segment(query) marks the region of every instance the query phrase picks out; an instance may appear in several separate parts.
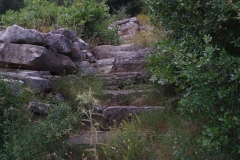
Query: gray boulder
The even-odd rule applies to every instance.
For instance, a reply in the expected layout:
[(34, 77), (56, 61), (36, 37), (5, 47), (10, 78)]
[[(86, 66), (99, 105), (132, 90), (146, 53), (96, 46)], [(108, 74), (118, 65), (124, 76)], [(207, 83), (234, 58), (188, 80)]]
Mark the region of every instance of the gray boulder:
[(89, 46), (88, 44), (83, 41), (83, 40), (78, 38), (77, 43), (78, 41), (79, 48), (82, 50), (88, 50)]
[(97, 73), (97, 70), (93, 67), (92, 67), (88, 61), (84, 61), (80, 62), (77, 62), (76, 65), (78, 69), (78, 72), (83, 76), (91, 75)]
[(90, 63), (92, 63), (96, 62), (96, 60), (92, 53), (88, 52), (86, 53), (86, 57)]
[(41, 115), (47, 114), (48, 108), (50, 108), (50, 105), (48, 104), (46, 104), (38, 102), (30, 102), (28, 106), (28, 107), (30, 110), (31, 111), (36, 114), (43, 114)]
[(66, 56), (56, 53), (53, 52), (41, 46), (38, 46), (26, 44), (20, 44), (4, 43), (0, 43), (0, 67), (5, 67), (7, 66), (11, 68), (17, 68), (34, 70), (43, 71), (49, 71), (57, 74), (64, 73), (71, 73), (75, 71), (76, 67), (74, 63)]
[(105, 59), (97, 60), (98, 70), (103, 73), (106, 74), (108, 74), (114, 71), (114, 66), (115, 58), (108, 58), (110, 59)]
[(60, 34), (48, 33), (47, 35), (46, 33), (47, 43), (46, 47), (50, 50), (54, 52), (56, 52), (66, 54), (70, 53), (72, 48), (72, 44), (71, 40), (67, 39), (64, 35)]
[(73, 42), (77, 42), (78, 40), (77, 36), (77, 32), (75, 31), (69, 30), (65, 28), (61, 28), (57, 30), (55, 30), (49, 33), (58, 34), (60, 34), (64, 36), (66, 37), (64, 38), (71, 40)]
[(74, 62), (77, 62), (82, 61), (83, 58), (82, 55), (81, 51), (77, 42), (74, 42), (72, 45), (71, 50), (71, 54), (70, 52), (67, 56)]
[(21, 93), (21, 88), (24, 84), (25, 83), (21, 80), (6, 79), (0, 79), (0, 81), (2, 81), (12, 90), (12, 94), (16, 96), (19, 95), (20, 91)]
[(13, 89), (13, 91), (20, 89), (20, 87), (24, 84), (28, 84), (31, 88), (31, 89), (39, 91), (48, 91), (50, 87), (51, 82), (53, 78), (54, 77), (49, 74), (51, 73), (46, 74), (45, 72), (33, 71), (27, 70), (23, 70), (5, 69), (1, 69), (0, 72), (0, 77), (4, 78), (8, 85), (9, 83)]
[(23, 44), (34, 44), (43, 46), (47, 44), (46, 38), (43, 34), (35, 30), (31, 29), (25, 29), (19, 26), (15, 25), (8, 27), (6, 30), (1, 32), (0, 35), (0, 42), (16, 43)]

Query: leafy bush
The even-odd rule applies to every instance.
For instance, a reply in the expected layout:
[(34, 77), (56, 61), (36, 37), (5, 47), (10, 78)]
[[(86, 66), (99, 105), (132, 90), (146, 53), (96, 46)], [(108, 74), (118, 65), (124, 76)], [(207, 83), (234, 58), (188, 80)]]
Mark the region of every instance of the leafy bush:
[(108, 30), (110, 16), (108, 12), (109, 10), (104, 1), (99, 3), (97, 0), (89, 0), (80, 2), (74, 1), (71, 6), (66, 7), (64, 6), (58, 6), (54, 3), (49, 2), (45, 0), (34, 0), (36, 1), (28, 0), (24, 0), (26, 7), (17, 12), (10, 10), (4, 15), (2, 17), (2, 21), (5, 25), (9, 26), (15, 24), (28, 28), (33, 28), (39, 31), (47, 32), (60, 27), (65, 27), (70, 29), (77, 30), (79, 35), (84, 39), (87, 40), (93, 37), (100, 39), (97, 41), (101, 44), (107, 43), (110, 44), (115, 44), (117, 38), (117, 32), (113, 30)]
[(168, 32), (168, 37), (157, 44), (153, 54), (149, 59), (150, 63), (148, 67), (153, 73), (152, 80), (162, 84), (169, 84), (177, 86), (179, 90), (184, 89), (186, 93), (184, 97), (179, 103), (180, 111), (185, 112), (193, 119), (198, 116), (203, 116), (207, 119), (203, 127), (202, 136), (199, 140), (203, 146), (210, 150), (216, 150), (227, 155), (231, 159), (236, 159), (240, 153), (240, 141), (239, 137), (240, 133), (240, 112), (239, 108), (240, 104), (238, 93), (240, 88), (239, 83), (240, 60), (239, 55), (240, 31), (236, 28), (240, 27), (239, 18), (240, 3), (238, 2), (219, 0), (217, 1), (209, 0), (198, 1), (182, 0), (160, 1), (154, 0), (143, 0), (149, 7), (150, 13), (156, 25), (161, 24)]

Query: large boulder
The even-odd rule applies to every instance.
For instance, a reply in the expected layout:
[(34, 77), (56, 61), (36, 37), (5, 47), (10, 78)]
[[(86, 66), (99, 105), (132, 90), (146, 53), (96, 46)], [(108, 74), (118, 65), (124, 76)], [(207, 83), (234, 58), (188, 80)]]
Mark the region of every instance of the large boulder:
[(76, 67), (69, 57), (51, 51), (45, 48), (45, 47), (26, 44), (20, 44), (4, 43), (0, 43), (0, 67), (5, 67), (7, 66), (11, 68), (18, 68), (34, 70), (45, 71), (49, 71), (57, 74), (64, 73), (71, 73), (75, 71)]
[(15, 90), (20, 87), (15, 85), (20, 83), (9, 83), (12, 82), (21, 82), (20, 85), (21, 86), (24, 84), (30, 85), (31, 89), (41, 91), (48, 91), (53, 80), (54, 80), (54, 76), (50, 75), (50, 73), (46, 71), (34, 71), (28, 70), (10, 69), (0, 69), (0, 78), (4, 79), (4, 81), (11, 85), (12, 90), (15, 91)]
[(48, 33), (47, 35), (46, 33), (47, 43), (46, 47), (50, 50), (54, 52), (56, 52), (66, 54), (70, 53), (72, 49), (72, 44), (71, 40), (67, 39), (64, 35), (60, 34)]
[(56, 34), (60, 34), (65, 36), (65, 38), (71, 40), (73, 42), (78, 42), (77, 33), (76, 31), (69, 30), (65, 28), (60, 28), (60, 29), (52, 31), (51, 33)]
[(47, 43), (46, 38), (43, 34), (35, 30), (31, 29), (25, 29), (19, 26), (15, 25), (9, 27), (4, 31), (0, 32), (0, 42), (16, 43), (23, 44), (32, 44), (44, 46)]

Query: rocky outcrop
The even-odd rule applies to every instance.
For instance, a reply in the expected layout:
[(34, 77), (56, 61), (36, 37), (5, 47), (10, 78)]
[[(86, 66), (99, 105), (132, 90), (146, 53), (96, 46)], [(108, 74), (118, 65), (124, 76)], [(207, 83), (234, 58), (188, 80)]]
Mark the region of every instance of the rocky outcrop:
[(144, 68), (146, 64), (147, 63), (143, 60), (146, 55), (150, 52), (150, 49), (140, 49), (137, 45), (133, 44), (123, 44), (125, 45), (115, 46), (107, 45), (99, 46), (94, 49), (93, 53), (97, 60), (96, 60), (98, 68), (98, 70), (104, 74), (99, 74), (111, 85), (120, 85), (126, 81), (140, 82), (141, 81), (147, 81), (148, 77)]
[(47, 40), (45, 36), (41, 33), (35, 30), (31, 29), (25, 29), (19, 26), (15, 25), (8, 27), (6, 30), (1, 32), (0, 35), (0, 42), (16, 43), (21, 44), (32, 44), (39, 45), (43, 46), (47, 44)]
[(46, 47), (50, 50), (54, 52), (66, 54), (70, 53), (72, 48), (72, 44), (71, 40), (67, 39), (66, 39), (64, 35), (58, 34), (48, 33), (50, 34), (46, 34), (47, 43)]
[[(37, 71), (27, 70), (9, 69), (0, 69), (0, 79), (4, 79), (8, 81), (9, 82), (16, 82), (20, 81), (21, 86), (24, 84), (28, 84), (33, 90), (44, 91), (48, 91), (52, 85), (52, 84), (57, 77), (58, 76), (53, 76), (47, 71)], [(13, 83), (13, 88), (17, 88), (19, 87), (14, 87), (16, 83)]]
[(63, 73), (73, 73), (76, 69), (76, 67), (74, 63), (67, 56), (53, 52), (49, 50), (44, 47), (40, 46), (25, 44), (2, 43), (1, 43), (0, 44), (0, 67), (5, 67), (25, 69), (35, 70), (42, 71), (50, 71), (50, 72), (58, 74)]
[(113, 30), (115, 28), (119, 29), (118, 30), (118, 33), (123, 41), (125, 41), (131, 39), (136, 35), (140, 28), (139, 22), (138, 21), (136, 17), (133, 17), (133, 18), (121, 20), (122, 21), (117, 21), (113, 23), (110, 25), (109, 25), (108, 29)]
[[(8, 68), (24, 70), (43, 71), (48, 71), (52, 74), (68, 74), (75, 73), (79, 70), (74, 63), (80, 63), (85, 60), (86, 60), (92, 63), (95, 59), (92, 54), (88, 50), (88, 45), (82, 40), (77, 37), (76, 31), (73, 31), (63, 28), (47, 33), (41, 33), (35, 30), (31, 29), (25, 29), (17, 25), (9, 26), (6, 30), (0, 32), (0, 68)], [(32, 85), (39, 89), (43, 90), (41, 86), (42, 82), (42, 77), (33, 77), (29, 79), (25, 77), (24, 81), (28, 81)], [(95, 71), (91, 66), (88, 68), (81, 68), (85, 74)], [(39, 81), (40, 86), (35, 85)]]

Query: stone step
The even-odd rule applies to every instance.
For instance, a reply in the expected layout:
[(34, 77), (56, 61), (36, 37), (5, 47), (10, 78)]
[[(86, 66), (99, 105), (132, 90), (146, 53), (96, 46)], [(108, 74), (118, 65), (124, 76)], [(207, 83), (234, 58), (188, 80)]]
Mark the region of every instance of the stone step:
[(143, 100), (148, 93), (153, 92), (153, 90), (152, 89), (138, 90), (130, 89), (126, 89), (128, 90), (105, 90), (103, 93), (105, 94), (103, 98), (102, 103), (104, 105), (128, 105), (132, 104), (136, 105), (140, 103), (139, 102)]
[(98, 60), (96, 61), (98, 68), (99, 71), (106, 74), (112, 73), (125, 72), (136, 72), (144, 70), (146, 63), (143, 59), (142, 57), (121, 57), (117, 58), (111, 58)]
[(164, 109), (164, 107), (160, 106), (143, 106), (139, 107), (135, 106), (109, 106), (103, 110), (102, 115), (105, 118), (106, 122), (105, 120), (104, 124), (113, 125), (114, 123), (118, 124), (122, 122), (122, 120), (123, 120), (129, 117), (129, 115), (133, 115), (142, 113), (151, 111), (155, 111), (160, 109)]
[(149, 76), (146, 72), (142, 71), (144, 72), (123, 72), (107, 74), (98, 74), (98, 76), (102, 78), (106, 83), (109, 86), (117, 86), (112, 88), (119, 88), (119, 86), (124, 86), (124, 84), (130, 84), (130, 83), (134, 84), (145, 83), (149, 82)]
[(143, 56), (138, 53), (140, 52), (134, 51), (118, 51), (116, 52), (105, 52), (101, 54), (97, 54), (96, 57), (97, 60), (112, 58), (127, 57), (141, 57)]
[(98, 46), (93, 50), (93, 54), (97, 57), (95, 58), (100, 57), (101, 57), (100, 55), (110, 52), (128, 51), (133, 51), (137, 52), (139, 50), (139, 46), (138, 46), (135, 44), (124, 44), (122, 45), (117, 46), (107, 45)]
[(88, 131), (76, 136), (72, 136), (65, 140), (64, 142), (71, 145), (78, 144), (86, 145), (90, 145), (94, 143), (99, 144), (99, 143), (104, 144), (105, 142), (105, 144), (109, 142), (113, 139), (116, 138), (116, 134), (114, 132), (108, 131), (100, 131), (92, 132)]
[[(165, 107), (157, 106), (145, 106), (141, 107), (131, 106), (112, 106), (104, 109), (102, 115), (105, 119), (104, 123), (105, 127), (113, 126), (115, 124), (120, 124), (122, 120), (130, 117), (131, 118), (129, 115), (139, 114), (145, 112), (160, 110), (161, 110)], [(94, 143), (99, 144), (99, 143), (104, 144), (108, 143), (112, 140), (117, 138), (116, 133), (112, 131), (98, 131), (94, 132), (88, 131), (84, 131), (86, 132), (81, 133), (78, 135), (71, 136), (64, 142), (71, 145), (76, 144), (90, 145)]]

